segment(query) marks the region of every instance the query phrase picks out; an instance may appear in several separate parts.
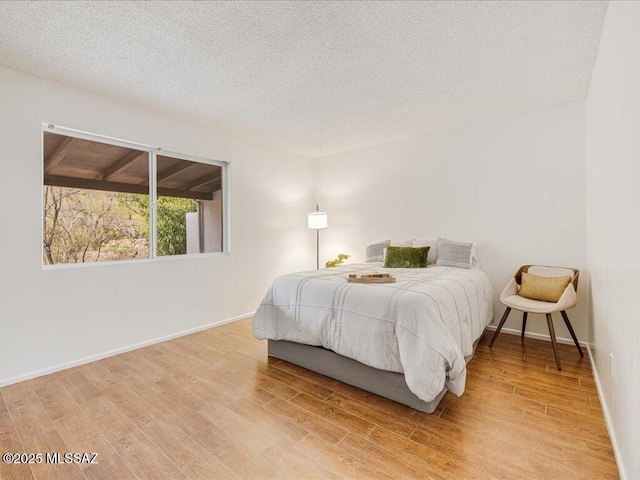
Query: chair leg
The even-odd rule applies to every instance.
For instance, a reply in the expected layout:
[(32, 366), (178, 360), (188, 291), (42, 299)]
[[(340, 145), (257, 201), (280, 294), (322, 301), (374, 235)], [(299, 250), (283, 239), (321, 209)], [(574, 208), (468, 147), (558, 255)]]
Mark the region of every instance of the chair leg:
[(527, 322), (528, 312), (523, 312), (523, 316), (522, 331), (522, 338), (526, 337), (525, 336), (525, 331)]
[(556, 360), (558, 370), (561, 370), (561, 365), (558, 351), (553, 322), (551, 314), (546, 314), (547, 321), (551, 339), (552, 344)]
[(508, 307), (507, 308), (495, 332), (489, 344), (489, 347), (493, 347), (492, 346), (495, 341), (505, 322), (512, 308)]
[(582, 349), (578, 341), (574, 331), (570, 322), (568, 316), (564, 310), (561, 313), (563, 317), (565, 323), (572, 337), (581, 357), (585, 357)]

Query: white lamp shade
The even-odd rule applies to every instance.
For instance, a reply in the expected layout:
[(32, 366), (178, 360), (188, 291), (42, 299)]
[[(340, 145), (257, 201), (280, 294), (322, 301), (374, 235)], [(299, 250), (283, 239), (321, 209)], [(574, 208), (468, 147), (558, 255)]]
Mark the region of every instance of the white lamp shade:
[(308, 214), (308, 229), (323, 229), (328, 227), (328, 218), (326, 212), (313, 212)]

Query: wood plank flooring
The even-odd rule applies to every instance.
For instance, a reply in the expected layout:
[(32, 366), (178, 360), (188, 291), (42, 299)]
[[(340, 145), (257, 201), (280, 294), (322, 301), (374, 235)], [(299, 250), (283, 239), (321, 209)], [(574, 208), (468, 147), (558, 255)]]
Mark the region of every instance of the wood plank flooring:
[(436, 479), (533, 478), (619, 478), (588, 360), (581, 359), (573, 346), (559, 345), (563, 371), (557, 371), (550, 343), (503, 334), (489, 350), (487, 333), (469, 367), (465, 394), (460, 399), (448, 393), (431, 416), (279, 360), (267, 358), (266, 343), (253, 339), (250, 319), (237, 322), (0, 389), (0, 452), (97, 452), (99, 464), (61, 465), (50, 464), (14, 465), (0, 464), (0, 479), (236, 479), (431, 478)]

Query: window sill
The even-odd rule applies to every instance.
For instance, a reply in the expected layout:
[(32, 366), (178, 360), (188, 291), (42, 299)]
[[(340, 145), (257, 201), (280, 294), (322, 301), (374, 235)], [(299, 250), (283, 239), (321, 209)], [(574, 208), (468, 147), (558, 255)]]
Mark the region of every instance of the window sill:
[(160, 262), (168, 262), (189, 259), (187, 260), (209, 258), (226, 257), (231, 256), (231, 253), (223, 252), (211, 252), (213, 253), (190, 254), (163, 256), (159, 257), (142, 259), (122, 260), (99, 262), (75, 263), (71, 263), (51, 265), (42, 265), (42, 270), (47, 271), (82, 268), (86, 268), (106, 266), (141, 264)]

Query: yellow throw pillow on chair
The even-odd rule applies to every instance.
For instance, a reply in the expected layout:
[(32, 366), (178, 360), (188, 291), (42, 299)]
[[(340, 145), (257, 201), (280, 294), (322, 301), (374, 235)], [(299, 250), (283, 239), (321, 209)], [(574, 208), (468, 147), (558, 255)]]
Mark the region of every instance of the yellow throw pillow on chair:
[(547, 302), (557, 303), (560, 298), (571, 281), (571, 276), (551, 277), (543, 277), (523, 272), (521, 275), (521, 285), (517, 295), (527, 298)]

